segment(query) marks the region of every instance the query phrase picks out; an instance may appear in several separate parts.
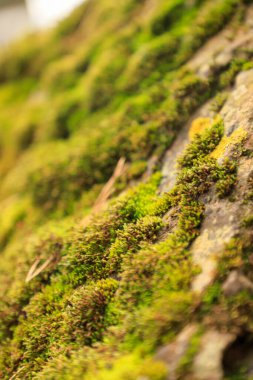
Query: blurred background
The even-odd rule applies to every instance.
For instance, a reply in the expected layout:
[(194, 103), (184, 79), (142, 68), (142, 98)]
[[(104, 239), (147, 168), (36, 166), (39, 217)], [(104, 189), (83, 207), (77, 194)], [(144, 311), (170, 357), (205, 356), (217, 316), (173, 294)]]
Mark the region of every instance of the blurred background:
[(81, 4), (85, 0), (0, 0), (0, 47), (4, 46), (28, 32), (35, 29), (39, 29), (53, 26), (61, 19), (68, 15), (75, 7)]

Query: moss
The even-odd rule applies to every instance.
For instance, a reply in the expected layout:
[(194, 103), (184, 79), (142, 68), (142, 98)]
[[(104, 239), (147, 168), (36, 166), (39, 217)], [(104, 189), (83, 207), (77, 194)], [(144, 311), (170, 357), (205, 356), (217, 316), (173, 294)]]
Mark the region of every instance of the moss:
[[(221, 253), (221, 258), (218, 264), (218, 270), (216, 278), (213, 284), (209, 286), (204, 295), (203, 295), (201, 308), (202, 314), (202, 319), (204, 316), (204, 323), (209, 326), (227, 331), (229, 325), (229, 331), (238, 332), (247, 332), (247, 334), (252, 331), (252, 315), (251, 311), (252, 299), (252, 295), (250, 291), (241, 289), (237, 294), (231, 295), (225, 295), (222, 289), (222, 285), (229, 275), (234, 270), (238, 271), (252, 280), (251, 272), (252, 270), (251, 258), (252, 252), (252, 234), (245, 230), (239, 237), (231, 239), (229, 243), (225, 245), (224, 249)], [(213, 313), (215, 313), (216, 317), (212, 317)]]
[(60, 38), (73, 34), (79, 28), (81, 23), (82, 23), (83, 19), (85, 13), (88, 13), (90, 5), (91, 4), (86, 4), (80, 6), (72, 12), (72, 14), (66, 19), (60, 22), (54, 33), (55, 38)]
[(158, 35), (162, 34), (168, 30), (179, 18), (183, 13), (185, 10), (185, 3), (180, 0), (175, 2), (171, 2), (170, 4), (161, 4), (163, 5), (158, 8), (158, 10), (151, 21), (150, 25), (151, 31), (154, 35)]
[(169, 68), (169, 66), (177, 47), (177, 39), (169, 34), (167, 36), (166, 34), (158, 37), (145, 45), (133, 55), (123, 79), (122, 87), (128, 90), (134, 89), (137, 85), (140, 86), (141, 82), (145, 79), (149, 78), (149, 82), (151, 81), (153, 82), (161, 77), (161, 73), (165, 73)]
[(237, 73), (241, 70), (242, 66), (245, 62), (244, 60), (235, 60), (231, 63), (230, 63), (229, 67), (221, 76), (219, 80), (220, 84), (220, 87), (225, 88), (232, 85), (234, 82), (235, 77)]
[(225, 197), (230, 194), (234, 187), (235, 187), (237, 179), (237, 165), (236, 161), (228, 160), (226, 160), (223, 164), (219, 171), (218, 177), (218, 181), (216, 185), (216, 192), (219, 198), (221, 198)]
[(222, 165), (218, 165), (214, 158), (217, 158), (218, 154), (217, 152), (221, 152), (219, 156), (226, 151), (226, 148), (223, 149), (223, 142), (228, 140), (228, 142), (224, 143), (226, 147), (231, 146), (235, 146), (245, 139), (245, 134), (240, 132), (234, 133), (236, 136), (231, 135), (231, 138), (223, 137), (224, 127), (221, 119), (217, 119), (210, 128), (204, 127), (202, 134), (196, 134), (196, 136), (192, 143), (188, 146), (184, 154), (178, 160), (180, 166), (186, 169), (179, 175), (179, 181), (181, 181), (186, 192), (190, 192), (193, 196), (196, 194), (197, 188), (202, 192), (211, 186), (212, 183), (216, 183), (216, 193), (219, 198), (223, 198), (230, 194), (235, 186), (237, 177), (237, 163), (236, 159), (224, 159)]
[(8, 203), (7, 201), (5, 206), (2, 210), (2, 216), (0, 225), (1, 230), (0, 237), (0, 247), (3, 247), (2, 248), (6, 245), (13, 235), (18, 227), (22, 225), (22, 221), (25, 219), (26, 213), (27, 202), (24, 200), (16, 199), (15, 201), (10, 199)]
[[(119, 359), (115, 362), (111, 369), (105, 369), (100, 372), (98, 376), (98, 380), (110, 380), (108, 379), (117, 380), (122, 380), (126, 379), (128, 380), (132, 380), (143, 377), (152, 380), (165, 380), (167, 374), (167, 370), (164, 364), (159, 362), (156, 362), (151, 359), (146, 359), (145, 361), (141, 361), (138, 355), (131, 354), (133, 355), (126, 355)], [(87, 375), (87, 379), (92, 379), (94, 375), (92, 373)]]
[(211, 157), (213, 157), (217, 159), (223, 155), (227, 150), (231, 146), (239, 144), (246, 139), (247, 135), (247, 133), (242, 127), (238, 127), (230, 136), (224, 136), (220, 142), (220, 143), (216, 148), (211, 154)]
[(109, 273), (118, 272), (118, 268), (122, 258), (125, 254), (130, 255), (136, 251), (140, 248), (140, 243), (146, 241), (150, 242), (154, 241), (158, 238), (158, 234), (162, 227), (163, 223), (161, 218), (157, 217), (146, 216), (141, 219), (135, 224), (130, 224), (121, 231), (118, 232), (117, 237), (115, 241), (111, 246), (109, 252), (109, 260), (108, 264), (109, 268)]
[[(233, 84), (236, 73), (252, 67), (250, 51), (234, 51), (235, 61), (204, 79), (184, 65), (207, 40), (231, 21), (230, 28), (236, 33), (235, 18), (240, 25), (245, 7), (239, 0), (224, 0), (187, 2), (179, 0), (153, 2), (103, 0), (99, 3), (89, 0), (55, 29), (28, 37), (1, 53), (0, 88), (0, 169), (1, 176), (0, 201), (2, 207), (0, 242), (1, 249), (0, 288), (0, 378), (7, 379), (14, 377), (22, 379), (127, 379), (148, 378), (154, 380), (165, 380), (168, 371), (163, 364), (152, 361), (155, 350), (162, 344), (170, 342), (187, 323), (197, 318), (199, 323), (225, 327), (251, 329), (252, 297), (246, 292), (225, 300), (220, 287), (231, 269), (241, 269), (252, 279), (252, 242), (249, 219), (241, 225), (246, 236), (237, 238), (226, 247), (215, 282), (203, 297), (201, 304), (191, 288), (193, 279), (200, 271), (193, 262), (190, 246), (199, 233), (205, 210), (202, 196), (215, 187), (217, 197), (227, 197), (235, 187), (238, 157), (242, 154), (246, 133), (240, 128), (229, 136), (224, 136), (224, 126), (220, 117), (196, 119), (190, 131), (190, 143), (178, 161), (176, 184), (169, 193), (159, 194), (161, 175), (158, 171), (165, 153), (197, 108), (213, 96), (212, 113), (218, 113), (227, 95), (223, 91)], [(126, 169), (115, 185), (107, 204), (101, 212), (93, 213), (93, 205), (121, 157), (126, 158)], [(179, 377), (191, 373), (191, 363), (197, 350), (200, 335), (196, 334), (179, 366)], [(25, 282), (27, 275), (46, 264), (29, 282)], [(233, 152), (233, 159), (229, 162), (223, 157)], [(216, 321), (207, 320), (211, 314), (218, 316)], [(250, 182), (246, 191), (251, 192)]]
[(94, 112), (103, 107), (107, 105), (115, 94), (116, 90), (115, 81), (121, 76), (124, 69), (126, 65), (127, 51), (123, 51), (125, 50), (119, 47), (117, 48), (117, 54), (112, 54), (110, 55), (106, 54), (102, 55), (102, 56), (98, 62), (97, 67), (94, 68), (94, 77), (89, 87), (89, 91), (87, 99), (87, 107), (90, 112)]
[(211, 126), (211, 120), (208, 118), (197, 118), (192, 122), (191, 127), (189, 131), (189, 137), (191, 141), (195, 136), (195, 135), (200, 134), (207, 128)]
[[(86, 345), (102, 339), (107, 327), (119, 322), (124, 323), (126, 332), (125, 345), (130, 347), (133, 341), (138, 342), (144, 339), (149, 351), (172, 337), (171, 331), (177, 332), (190, 314), (193, 306), (193, 298), (189, 288), (192, 278), (197, 272), (186, 250), (191, 241), (196, 237), (203, 215), (203, 205), (197, 201), (198, 196), (210, 188), (209, 181), (202, 189), (195, 180), (206, 171), (204, 159), (219, 141), (216, 130), (220, 131), (220, 124), (214, 124), (212, 134), (209, 130), (209, 143), (211, 147), (207, 149), (206, 144), (199, 144), (199, 153), (202, 159), (196, 160), (193, 168), (182, 167), (175, 187), (170, 194), (166, 194), (161, 198), (157, 196), (156, 191), (161, 177), (158, 172), (145, 184), (141, 184), (118, 199), (97, 221), (93, 220), (86, 230), (73, 231), (61, 248), (63, 256), (59, 266), (51, 270), (52, 282), (31, 298), (28, 305), (23, 307), (26, 318), (21, 318), (14, 332), (13, 346), (17, 352), (17, 360), (20, 360), (20, 350), (25, 347), (28, 364), (27, 370), (39, 371), (41, 359), (46, 360), (57, 352), (61, 333), (65, 336), (65, 344), (70, 341), (74, 347), (81, 339)], [(175, 208), (176, 227), (163, 241), (155, 243), (163, 223), (161, 218), (171, 207)], [(130, 320), (121, 321), (126, 309), (130, 314)], [(198, 134), (191, 142), (192, 148), (199, 140)], [(196, 200), (189, 199), (189, 185)], [(118, 282), (107, 277), (113, 275), (122, 279)], [(43, 276), (48, 282), (50, 273), (46, 271)], [(189, 147), (184, 157), (191, 156), (191, 151)], [(161, 320), (159, 309), (166, 311)], [(67, 346), (63, 344), (60, 350), (67, 351)], [(51, 251), (51, 242), (47, 248)], [(62, 323), (62, 313), (65, 317)], [(13, 362), (10, 367), (16, 366)]]
[(179, 164), (183, 167), (189, 167), (197, 161), (206, 156), (213, 151), (220, 141), (222, 137), (224, 132), (224, 128), (222, 120), (217, 119), (211, 127), (206, 129), (201, 135), (197, 134), (194, 140), (194, 143), (190, 144), (186, 150), (184, 155), (179, 159)]
[(67, 305), (68, 305), (64, 314), (64, 324), (66, 324), (65, 328), (71, 340), (75, 341), (79, 344), (90, 345), (99, 340), (100, 340), (106, 327), (113, 325), (115, 318), (116, 317), (107, 312), (107, 306), (113, 297), (118, 286), (117, 281), (112, 279), (106, 279), (90, 285), (77, 288), (67, 300)]
[(210, 110), (215, 113), (218, 113), (221, 109), (225, 103), (228, 97), (228, 92), (224, 91), (219, 93), (218, 93), (212, 101), (210, 106)]
[(243, 226), (247, 228), (252, 227), (253, 223), (253, 215), (251, 215), (247, 216), (247, 217), (243, 219), (242, 224)]
[(194, 51), (198, 48), (211, 36), (219, 31), (231, 18), (235, 13), (238, 6), (238, 2), (233, 0), (226, 1), (215, 1), (211, 3), (208, 2), (201, 7), (197, 14), (193, 14), (194, 19), (195, 23), (195, 27), (193, 31), (183, 40), (178, 52), (177, 60), (181, 63), (186, 61), (192, 55)]
[(78, 51), (74, 54), (66, 56), (56, 61), (51, 63), (43, 74), (42, 81), (43, 87), (48, 88), (52, 91), (57, 93), (57, 92), (73, 88), (80, 79), (81, 75), (87, 71), (90, 63), (87, 54)]
[[(70, 139), (70, 143), (57, 144), (57, 160), (54, 154), (47, 154), (47, 160), (40, 160), (44, 150), (50, 150), (50, 145), (44, 144), (30, 151), (30, 157), (25, 157), (16, 172), (19, 177), (20, 182), (26, 181), (27, 186), (37, 207), (41, 207), (47, 212), (72, 213), (76, 203), (80, 198), (83, 191), (87, 191), (96, 183), (104, 183), (111, 175), (120, 156), (123, 155), (133, 162), (146, 160), (152, 153), (160, 157), (173, 140), (175, 132), (171, 129), (180, 127), (189, 114), (197, 105), (203, 101), (203, 96), (209, 84), (192, 74), (188, 73), (173, 83), (170, 106), (174, 104), (175, 109), (166, 110), (167, 102), (161, 105), (161, 110), (152, 115), (152, 108), (161, 99), (157, 88), (153, 88), (150, 95), (138, 96), (127, 102), (120, 117), (120, 124), (115, 126), (117, 133), (116, 138), (111, 130), (104, 133), (104, 125), (90, 133), (89, 142), (83, 137), (79, 138), (74, 136)], [(68, 138), (75, 128), (76, 120), (69, 120), (69, 115), (73, 113), (79, 118), (78, 111), (78, 102), (72, 98), (67, 97), (57, 101), (57, 113), (53, 114), (43, 128), (36, 127), (34, 139), (41, 141), (52, 139)], [(126, 178), (125, 186), (131, 181), (132, 176)], [(120, 129), (122, 123), (126, 125), (125, 129)], [(183, 106), (184, 111), (182, 114), (178, 113)], [(166, 127), (168, 122), (171, 126), (168, 131)], [(100, 156), (94, 153), (101, 152)], [(134, 121), (138, 118), (138, 124)], [(192, 98), (193, 92), (196, 96)]]
[[(88, 278), (92, 279), (99, 278), (109, 275), (114, 258), (116, 266), (121, 254), (120, 250), (131, 232), (136, 234), (136, 240), (132, 235), (129, 249), (138, 247), (141, 241), (150, 239), (154, 239), (156, 231), (158, 231), (162, 224), (158, 218), (145, 218), (156, 196), (156, 189), (161, 175), (158, 173), (146, 184), (142, 184), (132, 190), (110, 207), (98, 221), (94, 221), (87, 229), (84, 234), (83, 230), (77, 231), (71, 238), (70, 254), (67, 258), (67, 265), (74, 270), (71, 276), (75, 284), (81, 282)], [(112, 261), (110, 265), (105, 265), (110, 255)], [(152, 229), (149, 236), (148, 224)], [(141, 220), (136, 225), (134, 223), (139, 219)], [(115, 244), (110, 247), (110, 251), (108, 249), (113, 242)], [(128, 225), (131, 221), (133, 224)]]
[(153, 298), (153, 304), (136, 308), (136, 309), (129, 319), (129, 324), (125, 326), (130, 334), (130, 330), (132, 335), (126, 336), (126, 346), (130, 349), (144, 341), (146, 352), (152, 352), (156, 348), (170, 341), (182, 327), (184, 322), (188, 322), (192, 311), (193, 296), (190, 292), (177, 290), (177, 292), (170, 291), (170, 292), (162, 294), (157, 293)]

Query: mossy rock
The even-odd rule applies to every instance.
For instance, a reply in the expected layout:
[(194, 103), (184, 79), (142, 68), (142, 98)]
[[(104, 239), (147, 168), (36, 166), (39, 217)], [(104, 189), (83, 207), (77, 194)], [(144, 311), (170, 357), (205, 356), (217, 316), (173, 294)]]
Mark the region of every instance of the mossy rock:
[[(54, 29), (37, 33), (17, 42), (0, 54), (0, 202), (1, 206), (0, 229), (1, 266), (0, 275), (0, 379), (85, 380), (165, 380), (174, 372), (179, 380), (194, 378), (194, 362), (201, 348), (201, 332), (216, 329), (221, 334), (231, 329), (236, 334), (253, 334), (252, 297), (250, 287), (227, 298), (222, 285), (234, 270), (252, 282), (252, 216), (253, 182), (250, 170), (252, 163), (251, 109), (243, 106), (241, 95), (246, 103), (252, 99), (252, 57), (249, 1), (233, 0), (162, 0), (156, 1), (118, 0), (87, 0)], [(212, 282), (201, 294), (194, 291), (194, 284), (205, 264), (194, 259), (194, 240), (205, 236), (202, 231), (210, 204), (229, 207), (233, 202), (236, 206), (235, 236), (217, 254), (217, 269), (212, 278)], [(193, 323), (201, 326), (174, 368), (170, 358), (164, 362), (155, 361), (156, 351), (163, 345), (173, 344), (187, 325)], [(170, 149), (175, 140), (186, 142), (177, 158), (176, 180), (165, 194), (161, 186), (163, 165), (171, 158)], [(228, 57), (225, 66), (214, 61), (223, 48), (217, 50), (216, 41), (225, 37)], [(212, 67), (209, 71), (202, 66), (195, 68), (193, 62), (205, 60), (205, 53)], [(236, 77), (242, 70), (247, 74), (239, 83)], [(241, 367), (235, 369), (231, 376), (240, 373)], [(241, 109), (233, 113), (230, 104)]]

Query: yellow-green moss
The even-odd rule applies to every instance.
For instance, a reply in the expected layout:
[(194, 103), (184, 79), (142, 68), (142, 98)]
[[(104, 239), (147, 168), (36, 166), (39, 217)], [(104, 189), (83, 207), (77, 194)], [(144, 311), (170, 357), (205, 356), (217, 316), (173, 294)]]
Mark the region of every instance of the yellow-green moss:
[(246, 139), (247, 135), (247, 132), (242, 128), (244, 127), (239, 127), (229, 136), (223, 136), (223, 137), (219, 144), (216, 148), (211, 154), (210, 156), (216, 159), (217, 159), (224, 155), (228, 148), (235, 145), (239, 144)]
[(192, 122), (191, 127), (189, 131), (189, 137), (191, 141), (195, 136), (196, 134), (200, 134), (206, 129), (211, 126), (211, 120), (208, 118), (197, 118)]

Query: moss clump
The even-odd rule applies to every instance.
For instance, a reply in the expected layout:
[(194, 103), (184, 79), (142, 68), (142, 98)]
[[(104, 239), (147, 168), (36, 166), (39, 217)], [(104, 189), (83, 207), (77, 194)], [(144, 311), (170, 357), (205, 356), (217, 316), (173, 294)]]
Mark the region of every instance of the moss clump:
[(237, 179), (237, 165), (236, 161), (228, 160), (226, 160), (223, 164), (219, 171), (218, 176), (218, 181), (216, 187), (216, 192), (219, 198), (221, 198), (225, 197), (230, 194), (233, 189), (235, 186)]
[[(126, 355), (119, 359), (113, 364), (111, 369), (102, 369), (98, 375), (98, 380), (107, 380), (111, 379), (114, 380), (123, 380), (125, 379), (134, 380), (141, 377), (150, 379), (151, 380), (165, 380), (167, 375), (167, 370), (164, 364), (160, 362), (156, 362), (151, 359), (141, 360), (138, 354)], [(87, 379), (92, 379), (94, 375), (92, 372), (87, 374)]]
[(172, 26), (183, 14), (186, 8), (184, 1), (178, 0), (180, 1), (173, 2), (169, 4), (163, 4), (159, 7), (150, 24), (151, 31), (154, 35), (158, 35), (162, 34)]
[(224, 91), (219, 93), (215, 96), (215, 97), (211, 103), (210, 108), (211, 111), (215, 113), (218, 113), (221, 109), (225, 103), (228, 97), (228, 92)]
[(148, 78), (148, 82), (154, 81), (160, 79), (162, 74), (166, 73), (170, 67), (170, 62), (173, 61), (173, 57), (176, 51), (177, 47), (178, 40), (169, 33), (153, 39), (148, 43), (141, 47), (132, 58), (129, 64), (127, 72), (125, 75), (122, 86), (127, 90), (132, 90), (139, 86), (143, 81)]
[(191, 127), (189, 131), (189, 137), (191, 141), (195, 136), (195, 135), (199, 135), (207, 128), (211, 126), (211, 119), (207, 118), (197, 118), (192, 122)]
[[(156, 197), (156, 192), (160, 177), (158, 172), (148, 183), (139, 185), (136, 189), (131, 190), (114, 204), (96, 221), (94, 220), (92, 224), (88, 226), (85, 232), (81, 229), (75, 233), (70, 238), (69, 254), (66, 258), (68, 267), (73, 269), (73, 273), (70, 274), (70, 278), (76, 283), (82, 282), (87, 278), (91, 280), (98, 279), (108, 276), (111, 270), (110, 265), (106, 265), (109, 256), (116, 259), (119, 253), (118, 259), (120, 262), (120, 245), (124, 243), (124, 232), (125, 234), (125, 240), (129, 235), (128, 231), (136, 232), (136, 240), (131, 236), (132, 242), (129, 248), (137, 249), (141, 242), (151, 239), (162, 225), (161, 220), (145, 218), (149, 211)], [(119, 251), (113, 249), (111, 244), (115, 244), (119, 246)], [(147, 225), (152, 226), (152, 230), (150, 236)]]
[(233, 147), (245, 138), (244, 132), (242, 139), (240, 131), (235, 135), (241, 136), (237, 139), (223, 137), (224, 129), (223, 123), (221, 119), (217, 119), (210, 128), (206, 128), (201, 134), (197, 134), (192, 144), (189, 145), (184, 154), (184, 155), (179, 158), (179, 165), (184, 169), (180, 175), (179, 178), (183, 185), (184, 191), (188, 192), (194, 196), (198, 187), (202, 193), (203, 192), (210, 187), (212, 183), (216, 183), (216, 192), (218, 197), (221, 198), (225, 197), (230, 194), (236, 184), (237, 174), (237, 163), (236, 158), (232, 159), (224, 159), (224, 162), (220, 165), (213, 159), (217, 156), (217, 152), (220, 151), (220, 155), (225, 152), (225, 149), (220, 148), (223, 144), (224, 140), (232, 141), (229, 145)]
[(224, 133), (224, 128), (222, 120), (218, 119), (211, 128), (207, 128), (202, 134), (197, 134), (194, 140), (194, 143), (190, 144), (186, 150), (184, 155), (179, 159), (179, 164), (183, 167), (191, 167), (196, 162), (200, 160), (204, 157), (208, 155), (209, 153), (213, 152), (214, 148), (218, 145)]
[(78, 344), (90, 345), (98, 340), (100, 340), (106, 327), (113, 325), (115, 317), (107, 311), (107, 307), (114, 296), (118, 286), (118, 281), (111, 279), (106, 279), (76, 289), (67, 300), (67, 305), (68, 305), (64, 314), (64, 324), (66, 324), (67, 335)]
[(158, 234), (161, 229), (163, 225), (162, 219), (158, 217), (153, 216), (146, 216), (141, 219), (135, 224), (130, 224), (126, 226), (123, 230), (118, 232), (117, 237), (115, 241), (111, 246), (109, 252), (109, 263), (108, 261), (109, 273), (118, 272), (120, 263), (124, 255), (130, 255), (139, 249), (142, 242), (153, 242), (158, 239)]
[(248, 228), (252, 227), (253, 223), (253, 215), (251, 215), (247, 216), (247, 217), (243, 219), (242, 224), (244, 227)]
[(211, 156), (217, 159), (224, 154), (229, 147), (237, 145), (244, 141), (247, 137), (247, 133), (242, 127), (238, 127), (230, 136), (223, 136), (222, 141), (221, 139), (220, 143), (212, 153)]

